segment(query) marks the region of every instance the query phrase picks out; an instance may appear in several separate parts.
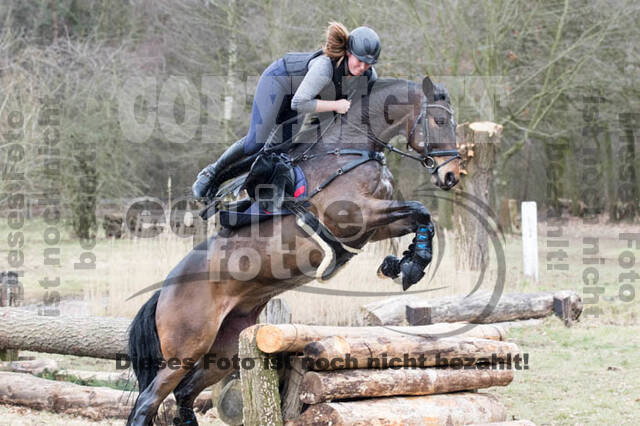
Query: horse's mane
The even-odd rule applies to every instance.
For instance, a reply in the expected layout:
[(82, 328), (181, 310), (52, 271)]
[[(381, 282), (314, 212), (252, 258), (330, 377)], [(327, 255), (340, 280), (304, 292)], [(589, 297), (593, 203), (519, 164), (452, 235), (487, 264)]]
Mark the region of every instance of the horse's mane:
[[(385, 90), (399, 84), (407, 85), (414, 91), (421, 91), (419, 84), (409, 80), (390, 78), (379, 78), (373, 82), (370, 82), (368, 86), (368, 91), (370, 95), (373, 90)], [(448, 90), (443, 84), (433, 83), (435, 101), (442, 100), (450, 103), (450, 96)]]

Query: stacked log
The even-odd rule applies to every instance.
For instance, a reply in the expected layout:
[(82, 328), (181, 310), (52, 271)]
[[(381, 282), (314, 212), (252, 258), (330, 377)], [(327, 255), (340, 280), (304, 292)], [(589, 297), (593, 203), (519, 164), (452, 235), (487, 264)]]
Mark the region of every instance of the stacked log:
[[(464, 328), (464, 324), (439, 324), (411, 327), (328, 327), (293, 324), (279, 325), (258, 324), (245, 330), (240, 336), (240, 360), (254, 359), (254, 368), (241, 368), (244, 425), (267, 419), (272, 424), (302, 425), (313, 424), (351, 425), (414, 424), (461, 424), (502, 422), (506, 420), (505, 409), (493, 395), (475, 392), (479, 389), (507, 385), (513, 380), (514, 372), (505, 360), (517, 360), (520, 356), (519, 348), (513, 343), (504, 341), (505, 333), (501, 327), (492, 325), (478, 325), (457, 336), (450, 336), (451, 332)], [(268, 367), (276, 356), (283, 356), (291, 362), (283, 364), (296, 374), (285, 374), (285, 382), (279, 387), (277, 370)]]
[(466, 324), (437, 324), (421, 327), (348, 327), (326, 326), (312, 326), (300, 324), (277, 325), (265, 325), (258, 330), (258, 339), (260, 343), (260, 350), (266, 353), (291, 352), (302, 352), (305, 346), (310, 343), (334, 336), (338, 336), (354, 338), (372, 338), (378, 336), (386, 337), (399, 335), (407, 335), (423, 337), (446, 337), (455, 334), (459, 336), (472, 337), (495, 340), (504, 340), (506, 335), (503, 327), (492, 325), (481, 325), (470, 327)]
[(317, 424), (328, 425), (386, 425), (390, 424), (405, 425), (465, 425), (479, 420), (488, 422), (501, 421), (506, 418), (506, 412), (504, 407), (492, 394), (472, 393), (464, 393), (436, 395), (413, 397), (403, 397), (383, 398), (346, 402), (335, 402), (313, 405), (297, 419), (286, 423), (289, 426)]

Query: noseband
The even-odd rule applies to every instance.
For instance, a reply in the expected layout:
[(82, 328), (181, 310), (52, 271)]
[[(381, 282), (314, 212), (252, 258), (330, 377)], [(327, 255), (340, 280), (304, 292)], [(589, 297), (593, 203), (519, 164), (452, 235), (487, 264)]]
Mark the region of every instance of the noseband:
[[(430, 174), (436, 174), (440, 168), (452, 161), (461, 158), (458, 150), (432, 150), (432, 146), (429, 140), (429, 129), (427, 117), (428, 113), (428, 108), (439, 108), (445, 110), (449, 115), (451, 124), (453, 127), (454, 113), (451, 108), (439, 104), (431, 103), (427, 103), (426, 97), (422, 102), (421, 107), (421, 113), (416, 117), (406, 141), (410, 141), (416, 130), (417, 126), (421, 121), (423, 133), (423, 138), (425, 145), (424, 153), (421, 160), (421, 164), (428, 170)], [(447, 157), (451, 157), (439, 165), (434, 157)]]

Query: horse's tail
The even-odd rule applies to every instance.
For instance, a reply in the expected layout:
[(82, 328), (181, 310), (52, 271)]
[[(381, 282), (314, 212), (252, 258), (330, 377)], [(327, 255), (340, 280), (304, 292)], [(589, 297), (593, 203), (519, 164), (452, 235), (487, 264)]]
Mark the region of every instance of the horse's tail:
[(140, 393), (149, 386), (157, 374), (159, 367), (159, 363), (162, 358), (161, 349), (155, 321), (155, 314), (160, 292), (158, 290), (140, 309), (129, 328), (129, 358), (133, 369), (137, 378), (139, 391)]

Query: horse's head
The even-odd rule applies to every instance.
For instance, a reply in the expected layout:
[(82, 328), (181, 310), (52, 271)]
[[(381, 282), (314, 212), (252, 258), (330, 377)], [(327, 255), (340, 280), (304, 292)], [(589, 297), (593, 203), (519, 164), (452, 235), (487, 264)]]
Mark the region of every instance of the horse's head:
[(460, 178), (460, 158), (456, 143), (456, 123), (448, 92), (444, 86), (434, 84), (427, 76), (423, 81), (422, 87), (424, 95), (420, 101), (420, 108), (414, 108), (415, 113), (413, 119), (408, 121), (407, 141), (410, 146), (423, 157), (423, 164), (431, 174), (433, 183), (441, 189), (448, 190), (455, 186)]
[(406, 135), (408, 145), (419, 155), (397, 151), (402, 155), (420, 161), (432, 176), (433, 183), (441, 189), (448, 190), (456, 185), (460, 177), (460, 158), (456, 143), (456, 123), (448, 92), (443, 86), (435, 84), (427, 77), (423, 81), (422, 89), (414, 82), (401, 79), (380, 79), (369, 83), (359, 95), (353, 97), (362, 101), (354, 103), (346, 116), (346, 120), (352, 129), (356, 129), (355, 135), (363, 134), (362, 124), (367, 124), (369, 128), (370, 141), (376, 149), (381, 150), (385, 148), (392, 149), (387, 145), (395, 135)]

